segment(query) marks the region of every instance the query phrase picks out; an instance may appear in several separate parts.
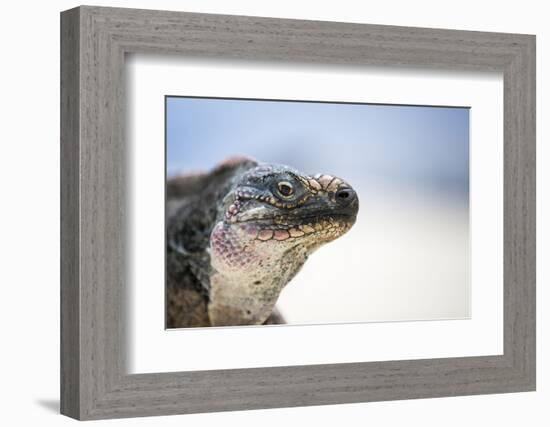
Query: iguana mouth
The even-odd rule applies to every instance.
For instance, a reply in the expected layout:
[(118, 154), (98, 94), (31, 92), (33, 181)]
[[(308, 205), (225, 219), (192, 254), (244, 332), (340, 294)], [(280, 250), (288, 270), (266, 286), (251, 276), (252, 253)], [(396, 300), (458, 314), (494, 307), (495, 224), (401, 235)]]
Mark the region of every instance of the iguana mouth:
[(250, 217), (241, 219), (237, 218), (234, 222), (244, 224), (250, 224), (254, 223), (263, 226), (279, 225), (283, 226), (287, 225), (290, 226), (316, 223), (326, 221), (331, 221), (354, 222), (356, 218), (356, 215), (352, 213), (341, 213), (333, 211), (325, 211), (317, 214), (305, 215), (295, 215), (289, 216), (281, 215), (277, 215), (265, 217), (256, 217), (258, 218)]
[(311, 242), (314, 245), (321, 244), (328, 240), (332, 240), (350, 229), (355, 220), (347, 216), (344, 220), (338, 220), (328, 216), (326, 219), (317, 219), (297, 224), (284, 224), (280, 225), (276, 224), (269, 226), (257, 226), (249, 229), (249, 234), (253, 235), (256, 233), (256, 239), (262, 241), (274, 240), (283, 241), (288, 239), (300, 241), (299, 239), (316, 235), (315, 240)]
[(236, 223), (235, 226), (239, 227), (248, 237), (254, 240), (264, 241), (294, 241), (298, 244), (305, 239), (309, 241), (308, 246), (314, 246), (319, 245), (334, 239), (348, 231), (353, 225), (356, 219), (355, 215), (349, 214), (336, 214), (333, 211), (329, 214), (323, 214), (286, 218), (277, 217), (273, 218), (266, 218), (259, 220), (251, 220)]

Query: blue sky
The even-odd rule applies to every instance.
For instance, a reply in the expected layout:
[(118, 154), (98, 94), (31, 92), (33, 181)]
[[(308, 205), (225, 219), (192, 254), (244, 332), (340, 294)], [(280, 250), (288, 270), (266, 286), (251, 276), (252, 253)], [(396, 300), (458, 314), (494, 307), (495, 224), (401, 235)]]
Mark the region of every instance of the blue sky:
[(428, 191), (467, 200), (469, 180), (469, 108), (464, 108), (295, 102), (277, 101), (167, 97), (167, 172), (169, 176), (178, 173), (210, 169), (226, 158), (235, 155), (248, 155), (261, 161), (287, 164), (308, 173), (324, 172), (343, 177), (356, 187), (366, 183), (418, 191)]

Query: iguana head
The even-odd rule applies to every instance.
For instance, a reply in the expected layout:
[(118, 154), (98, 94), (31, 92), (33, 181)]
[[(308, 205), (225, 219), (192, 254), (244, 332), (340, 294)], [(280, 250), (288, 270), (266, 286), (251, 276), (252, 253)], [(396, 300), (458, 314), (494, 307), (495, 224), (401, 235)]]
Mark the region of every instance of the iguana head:
[(282, 288), (289, 282), (314, 250), (346, 233), (354, 224), (358, 210), (358, 197), (352, 187), (340, 178), (321, 174), (309, 176), (287, 166), (260, 164), (234, 177), (229, 191), (224, 197), (218, 210), (219, 215), (210, 237), (210, 252), (212, 269), (209, 314), (212, 325), (262, 324), (271, 312)]

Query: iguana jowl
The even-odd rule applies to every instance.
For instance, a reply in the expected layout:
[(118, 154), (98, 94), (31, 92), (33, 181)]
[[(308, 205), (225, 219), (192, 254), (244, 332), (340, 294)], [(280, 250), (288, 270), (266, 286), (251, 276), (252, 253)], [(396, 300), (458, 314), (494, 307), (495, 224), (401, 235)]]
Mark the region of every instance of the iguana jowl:
[(167, 184), (167, 249), (166, 258), (167, 280), (167, 328), (206, 326), (247, 325), (283, 322), (274, 309), (281, 290), (295, 275), (313, 251), (347, 232), (355, 222), (358, 209), (358, 198), (351, 186), (339, 178), (329, 175), (309, 176), (284, 165), (261, 164), (249, 159), (240, 158), (227, 161), (208, 174), (191, 175), (170, 179)]

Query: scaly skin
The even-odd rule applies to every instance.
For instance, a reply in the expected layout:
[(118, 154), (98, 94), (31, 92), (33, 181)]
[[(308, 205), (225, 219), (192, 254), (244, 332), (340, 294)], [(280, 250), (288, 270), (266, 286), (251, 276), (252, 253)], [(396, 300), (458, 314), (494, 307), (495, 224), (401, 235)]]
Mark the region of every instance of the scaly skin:
[[(171, 197), (169, 184), (169, 202), (180, 199), (180, 204), (168, 209), (168, 247), (167, 251), (168, 301), (168, 327), (247, 325), (274, 323), (274, 307), (281, 291), (296, 274), (313, 251), (347, 232), (355, 222), (358, 206), (357, 195), (350, 185), (339, 178), (328, 175), (308, 176), (287, 166), (256, 163), (246, 159), (228, 161), (211, 173), (195, 180), (192, 191), (180, 191), (179, 197)], [(185, 180), (179, 179), (180, 190)]]

